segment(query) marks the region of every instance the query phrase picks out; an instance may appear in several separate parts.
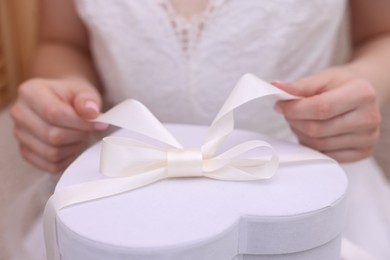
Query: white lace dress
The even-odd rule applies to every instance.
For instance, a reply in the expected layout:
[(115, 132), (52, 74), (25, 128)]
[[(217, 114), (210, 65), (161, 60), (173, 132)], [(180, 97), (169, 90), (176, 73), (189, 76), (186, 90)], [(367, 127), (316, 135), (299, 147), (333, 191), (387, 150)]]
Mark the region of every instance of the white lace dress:
[[(89, 31), (94, 58), (105, 86), (108, 99), (112, 104), (130, 97), (140, 100), (162, 121), (198, 124), (209, 124), (239, 77), (245, 73), (252, 73), (266, 80), (280, 80), (289, 81), (342, 62), (348, 58), (348, 39), (346, 19), (347, 5), (346, 0), (216, 0), (210, 0), (204, 12), (187, 19), (177, 13), (170, 0), (76, 0), (76, 7)], [(370, 159), (344, 166), (350, 179), (350, 198), (348, 218), (346, 222), (345, 236), (380, 259), (390, 259), (390, 229), (389, 208), (390, 190), (374, 162)], [(273, 112), (273, 104), (252, 103), (237, 114), (238, 126), (282, 138), (294, 138), (282, 116)]]

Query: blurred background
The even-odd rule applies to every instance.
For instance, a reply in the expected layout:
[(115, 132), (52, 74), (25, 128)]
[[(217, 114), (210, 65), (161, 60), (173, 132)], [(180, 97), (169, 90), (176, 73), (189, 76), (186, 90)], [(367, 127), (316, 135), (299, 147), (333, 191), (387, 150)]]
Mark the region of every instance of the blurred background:
[[(22, 252), (22, 238), (27, 232), (32, 223), (36, 220), (53, 186), (51, 184), (43, 186), (42, 177), (47, 175), (29, 165), (20, 156), (17, 142), (14, 138), (12, 130), (13, 125), (9, 115), (9, 107), (16, 95), (18, 85), (28, 77), (37, 41), (37, 24), (39, 13), (37, 0), (0, 0), (0, 260), (17, 259), (24, 259), (19, 257), (11, 257), (10, 251)], [(39, 185), (41, 192), (36, 192)], [(22, 199), (29, 196), (28, 200)]]
[(14, 98), (18, 84), (28, 76), (28, 71), (34, 50), (36, 39), (38, 11), (37, 0), (0, 0), (0, 104), (2, 108)]
[[(39, 13), (38, 0), (0, 0), (0, 259), (9, 259), (7, 252), (9, 247), (16, 246), (20, 241), (18, 236), (26, 233), (31, 223), (33, 223), (43, 206), (53, 186), (40, 190), (40, 194), (36, 194), (37, 186), (42, 175), (41, 171), (35, 169), (24, 161), (19, 154), (17, 143), (13, 136), (12, 129), (12, 122), (8, 114), (9, 107), (16, 95), (18, 86), (21, 82), (29, 77), (29, 70), (36, 46)], [(383, 112), (383, 119), (381, 140), (375, 152), (375, 157), (390, 180), (390, 105)], [(10, 211), (20, 210), (24, 207), (19, 220), (9, 219)], [(30, 200), (28, 204), (23, 204), (20, 200), (21, 193), (30, 195)], [(9, 231), (15, 235), (11, 240)]]

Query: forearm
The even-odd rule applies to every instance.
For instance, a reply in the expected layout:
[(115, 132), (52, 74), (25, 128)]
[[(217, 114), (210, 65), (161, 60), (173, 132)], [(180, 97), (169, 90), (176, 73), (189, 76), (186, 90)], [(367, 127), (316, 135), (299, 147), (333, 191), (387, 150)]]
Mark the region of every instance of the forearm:
[(390, 103), (390, 72), (389, 74), (390, 66), (390, 33), (386, 34), (383, 34), (374, 38), (364, 41), (358, 44), (355, 44), (352, 59), (348, 66), (349, 66), (367, 80), (371, 82), (377, 91), (378, 102), (381, 107)]
[(390, 73), (388, 72), (390, 67), (390, 16), (388, 15), (390, 10), (390, 1), (349, 0), (351, 28), (351, 32), (353, 47), (353, 54), (350, 66), (357, 72), (359, 76), (368, 80), (376, 90), (379, 104), (381, 107), (390, 103)]
[(91, 58), (89, 54), (84, 52), (76, 47), (68, 44), (57, 41), (42, 41), (38, 48), (32, 70), (32, 77), (52, 78), (61, 79), (65, 78), (87, 82), (97, 87), (100, 87), (99, 79), (96, 72)]

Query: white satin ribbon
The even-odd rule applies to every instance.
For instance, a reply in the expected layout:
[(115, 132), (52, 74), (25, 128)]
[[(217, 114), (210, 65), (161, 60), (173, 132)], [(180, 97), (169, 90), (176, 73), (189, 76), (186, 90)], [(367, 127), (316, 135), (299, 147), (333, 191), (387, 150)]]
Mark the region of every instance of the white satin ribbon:
[[(272, 177), (279, 165), (278, 156), (270, 144), (259, 140), (250, 141), (239, 144), (220, 154), (216, 155), (218, 149), (228, 135), (233, 131), (234, 125), (233, 110), (250, 101), (256, 99), (268, 97), (284, 100), (297, 99), (298, 97), (289, 94), (259, 79), (248, 73), (241, 78), (224, 104), (209, 128), (205, 143), (199, 148), (184, 148), (154, 116), (148, 109), (136, 100), (127, 100), (98, 117), (95, 121), (107, 123), (121, 127), (149, 137), (160, 142), (161, 146), (154, 145), (132, 139), (119, 137), (104, 137), (102, 144), (100, 170), (107, 178), (95, 181), (68, 186), (54, 193), (47, 203), (44, 214), (44, 229), (47, 257), (51, 260), (61, 259), (57, 246), (56, 221), (56, 212), (64, 207), (129, 191), (166, 178), (187, 177), (206, 177), (219, 180), (246, 181), (264, 179)], [(283, 162), (317, 160), (331, 160), (324, 155), (314, 152), (304, 157), (291, 157)], [(268, 149), (270, 156), (246, 157), (246, 153), (259, 148)]]

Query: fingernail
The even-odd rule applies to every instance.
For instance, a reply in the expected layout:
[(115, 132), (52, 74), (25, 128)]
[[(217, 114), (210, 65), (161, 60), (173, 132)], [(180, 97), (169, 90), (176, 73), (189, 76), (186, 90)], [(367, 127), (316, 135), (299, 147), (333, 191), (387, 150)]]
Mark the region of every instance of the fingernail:
[(286, 83), (282, 81), (278, 80), (273, 80), (272, 79), (271, 84), (277, 86), (281, 86), (286, 85)]
[(274, 107), (274, 109), (277, 113), (282, 114), (283, 114), (283, 111), (281, 107), (277, 104), (275, 104)]
[(270, 82), (272, 83), (271, 84), (279, 88), (286, 89), (291, 89), (292, 85), (289, 83), (284, 82), (279, 80), (274, 80)]
[(271, 84), (283, 84), (283, 82), (279, 80), (273, 80), (272, 79)]
[(85, 103), (85, 108), (91, 109), (95, 111), (97, 113), (99, 113), (99, 107), (96, 102), (89, 100), (88, 99)]
[(97, 130), (106, 130), (109, 126), (109, 124), (105, 123), (98, 122), (94, 124), (94, 129)]

